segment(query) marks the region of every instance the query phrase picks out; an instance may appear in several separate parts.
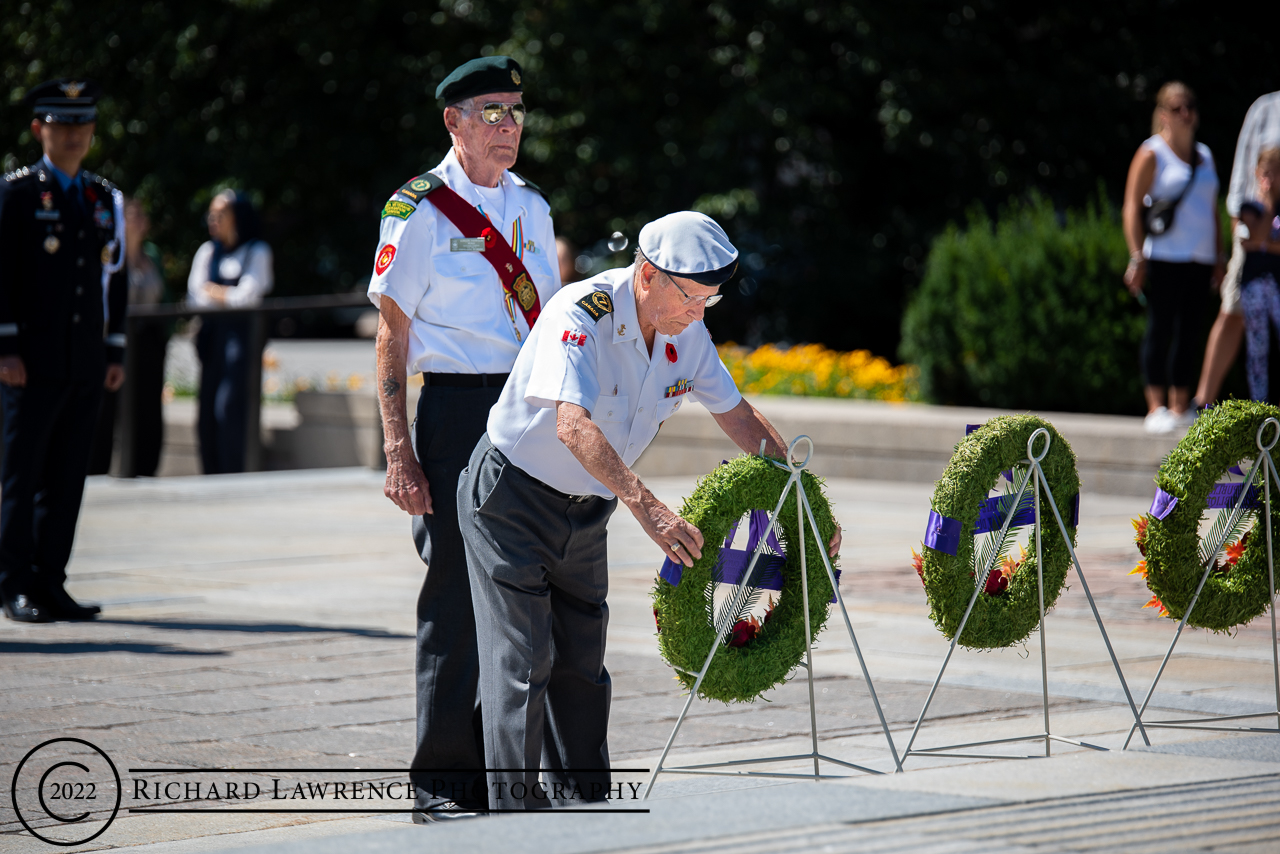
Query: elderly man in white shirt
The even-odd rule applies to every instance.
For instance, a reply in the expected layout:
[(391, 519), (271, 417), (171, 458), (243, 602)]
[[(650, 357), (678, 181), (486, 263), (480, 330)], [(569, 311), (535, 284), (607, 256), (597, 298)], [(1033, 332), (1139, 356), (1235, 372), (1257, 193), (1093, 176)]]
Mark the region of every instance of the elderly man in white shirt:
[(1238, 138), (1226, 202), (1227, 211), (1231, 219), (1233, 250), (1229, 266), (1221, 286), (1221, 308), (1210, 333), (1195, 399), (1199, 406), (1211, 405), (1217, 397), (1223, 381), (1239, 351), (1244, 331), (1244, 321), (1240, 301), (1242, 283), (1241, 278), (1245, 253), (1240, 246), (1241, 238), (1236, 233), (1242, 203), (1257, 199), (1256, 171), (1259, 153), (1267, 148), (1280, 147), (1280, 91), (1257, 98), (1247, 113)]
[[(413, 539), (428, 570), (417, 604), (417, 746), (410, 773), (417, 790), (414, 820), (420, 823), (465, 817), (487, 809), (483, 737), (477, 691), (478, 668), (475, 623), (463, 544), (455, 505), (458, 476), (485, 428), (487, 417), (545, 301), (560, 288), (550, 207), (535, 186), (513, 172), (525, 114), (521, 67), (510, 57), (495, 56), (469, 61), (451, 73), (437, 89), (453, 148), (437, 167), (403, 185), (383, 207), (379, 244), (368, 294), (381, 313), (376, 345), (377, 377), (387, 456), (386, 496), (412, 516)], [(421, 373), (424, 384), (411, 431), (406, 412), (406, 379), (409, 371)]]
[[(669, 558), (691, 566), (705, 544), (701, 532), (656, 499), (630, 468), (688, 395), (699, 400), (740, 449), (783, 456), (785, 444), (776, 430), (737, 390), (702, 321), (704, 310), (721, 299), (718, 289), (735, 271), (738, 253), (720, 227), (703, 214), (682, 211), (659, 219), (642, 228), (635, 264), (566, 287), (550, 300), (515, 366), (459, 485), (458, 504), (479, 629), (481, 698), (491, 803), (501, 809), (544, 808), (551, 804), (605, 799), (610, 785), (607, 732), (611, 687), (604, 663), (608, 577), (605, 525), (620, 499)], [(830, 547), (839, 550), (839, 532)]]

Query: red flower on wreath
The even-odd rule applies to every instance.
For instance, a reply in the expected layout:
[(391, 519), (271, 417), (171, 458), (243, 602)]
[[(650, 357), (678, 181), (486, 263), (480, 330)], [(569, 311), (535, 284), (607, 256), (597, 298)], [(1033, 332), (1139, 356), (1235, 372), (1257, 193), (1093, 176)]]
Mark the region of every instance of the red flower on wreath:
[(740, 620), (732, 626), (730, 637), (727, 642), (727, 646), (732, 647), (741, 647), (755, 638), (758, 630), (758, 624), (754, 619), (750, 617), (744, 620)]
[(923, 562), (922, 555), (916, 553), (912, 548), (912, 565), (923, 584)]
[(1141, 554), (1146, 557), (1146, 545), (1149, 521), (1149, 517), (1145, 516), (1130, 521), (1135, 530), (1135, 542)]
[(1229, 567), (1234, 567), (1243, 555), (1247, 547), (1251, 532), (1245, 533), (1239, 541), (1232, 545), (1226, 547), (1226, 565)]
[(768, 607), (761, 621), (749, 615), (746, 619), (737, 621), (732, 628), (726, 645), (732, 647), (741, 647), (758, 637), (761, 630), (770, 618), (775, 607), (775, 601), (770, 597)]
[(1149, 601), (1142, 608), (1154, 608), (1159, 610), (1159, 615), (1162, 617), (1168, 617), (1169, 613), (1157, 596), (1153, 595)]

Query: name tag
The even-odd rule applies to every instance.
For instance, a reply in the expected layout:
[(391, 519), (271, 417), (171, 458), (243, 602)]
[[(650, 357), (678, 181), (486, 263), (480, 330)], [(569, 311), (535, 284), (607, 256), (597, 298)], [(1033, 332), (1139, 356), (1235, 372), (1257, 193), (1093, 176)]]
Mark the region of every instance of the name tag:
[(485, 240), (482, 238), (451, 238), (450, 243), (451, 252), (469, 252), (467, 251), (482, 252), (485, 250)]
[(40, 220), (56, 221), (60, 220), (60, 211), (56, 210), (40, 210), (35, 212), (35, 219)]

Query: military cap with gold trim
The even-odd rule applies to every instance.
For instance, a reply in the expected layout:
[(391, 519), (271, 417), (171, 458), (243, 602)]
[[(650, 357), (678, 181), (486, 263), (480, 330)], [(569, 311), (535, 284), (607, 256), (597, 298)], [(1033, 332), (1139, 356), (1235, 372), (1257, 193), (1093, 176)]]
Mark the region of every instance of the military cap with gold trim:
[(513, 58), (506, 56), (489, 56), (468, 61), (450, 73), (439, 85), (435, 94), (447, 106), (475, 96), (503, 92), (522, 92), (523, 69)]
[(44, 122), (79, 124), (97, 121), (96, 103), (101, 94), (101, 89), (94, 81), (83, 78), (61, 78), (41, 83), (29, 90), (23, 101), (33, 109), (34, 116)]

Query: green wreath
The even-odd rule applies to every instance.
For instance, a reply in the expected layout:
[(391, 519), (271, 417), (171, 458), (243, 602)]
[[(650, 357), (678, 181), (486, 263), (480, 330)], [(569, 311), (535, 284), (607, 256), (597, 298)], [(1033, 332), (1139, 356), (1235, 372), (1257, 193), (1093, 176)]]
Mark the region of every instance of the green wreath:
[[(1139, 546), (1144, 549), (1147, 586), (1170, 618), (1181, 621), (1205, 570), (1200, 555), (1199, 525), (1207, 507), (1207, 496), (1230, 467), (1257, 456), (1257, 431), (1267, 417), (1280, 418), (1280, 408), (1261, 402), (1231, 399), (1204, 412), (1165, 460), (1156, 477), (1157, 487), (1178, 500), (1171, 512), (1162, 520), (1147, 514), (1145, 532), (1140, 531)], [(1265, 533), (1259, 528), (1256, 536), (1249, 536), (1243, 552), (1210, 574), (1187, 624), (1221, 633), (1247, 623), (1267, 610), (1270, 600)], [(1280, 532), (1280, 501), (1273, 500), (1272, 532)], [(1244, 525), (1262, 516), (1260, 510), (1245, 514)], [(1217, 525), (1207, 538), (1221, 535)], [(1235, 536), (1229, 536), (1224, 546), (1235, 542)]]
[[(678, 586), (659, 577), (652, 592), (661, 655), (675, 669), (678, 681), (691, 690), (717, 635), (707, 616), (719, 552), (731, 526), (750, 510), (772, 511), (790, 475), (772, 461), (757, 456), (741, 455), (702, 478), (684, 504), (680, 516), (700, 529), (705, 541), (701, 558), (684, 570)], [(729, 702), (750, 702), (784, 681), (802, 659), (805, 649), (803, 601), (798, 548), (790, 548), (799, 535), (795, 490), (791, 491), (777, 519), (786, 556), (780, 597), (773, 611), (750, 640), (739, 646), (724, 645), (717, 653), (698, 693), (705, 698)], [(818, 550), (824, 550), (837, 528), (818, 478), (805, 471), (800, 478), (822, 539), (820, 545), (805, 524), (811, 643), (825, 625), (833, 591)]]
[[(1066, 441), (1047, 421), (1031, 415), (996, 416), (960, 442), (935, 489), (931, 505), (938, 515), (961, 521), (962, 527), (956, 556), (925, 546), (920, 569), (933, 622), (948, 640), (953, 638), (973, 594), (976, 581), (974, 535), (979, 512), (1001, 472), (1013, 468), (1027, 457), (1027, 442), (1034, 430), (1045, 428), (1052, 439), (1046, 457), (1040, 462), (1074, 546), (1071, 506), (1080, 489), (1074, 454)], [(1037, 626), (1040, 618), (1034, 551), (1018, 564), (1002, 593), (979, 593), (959, 643), (973, 649), (1004, 648), (1024, 641)], [(1042, 491), (1040, 512), (1045, 534), (1042, 539), (1045, 610), (1053, 607), (1064, 585), (1071, 557), (1058, 529), (1047, 497)]]

